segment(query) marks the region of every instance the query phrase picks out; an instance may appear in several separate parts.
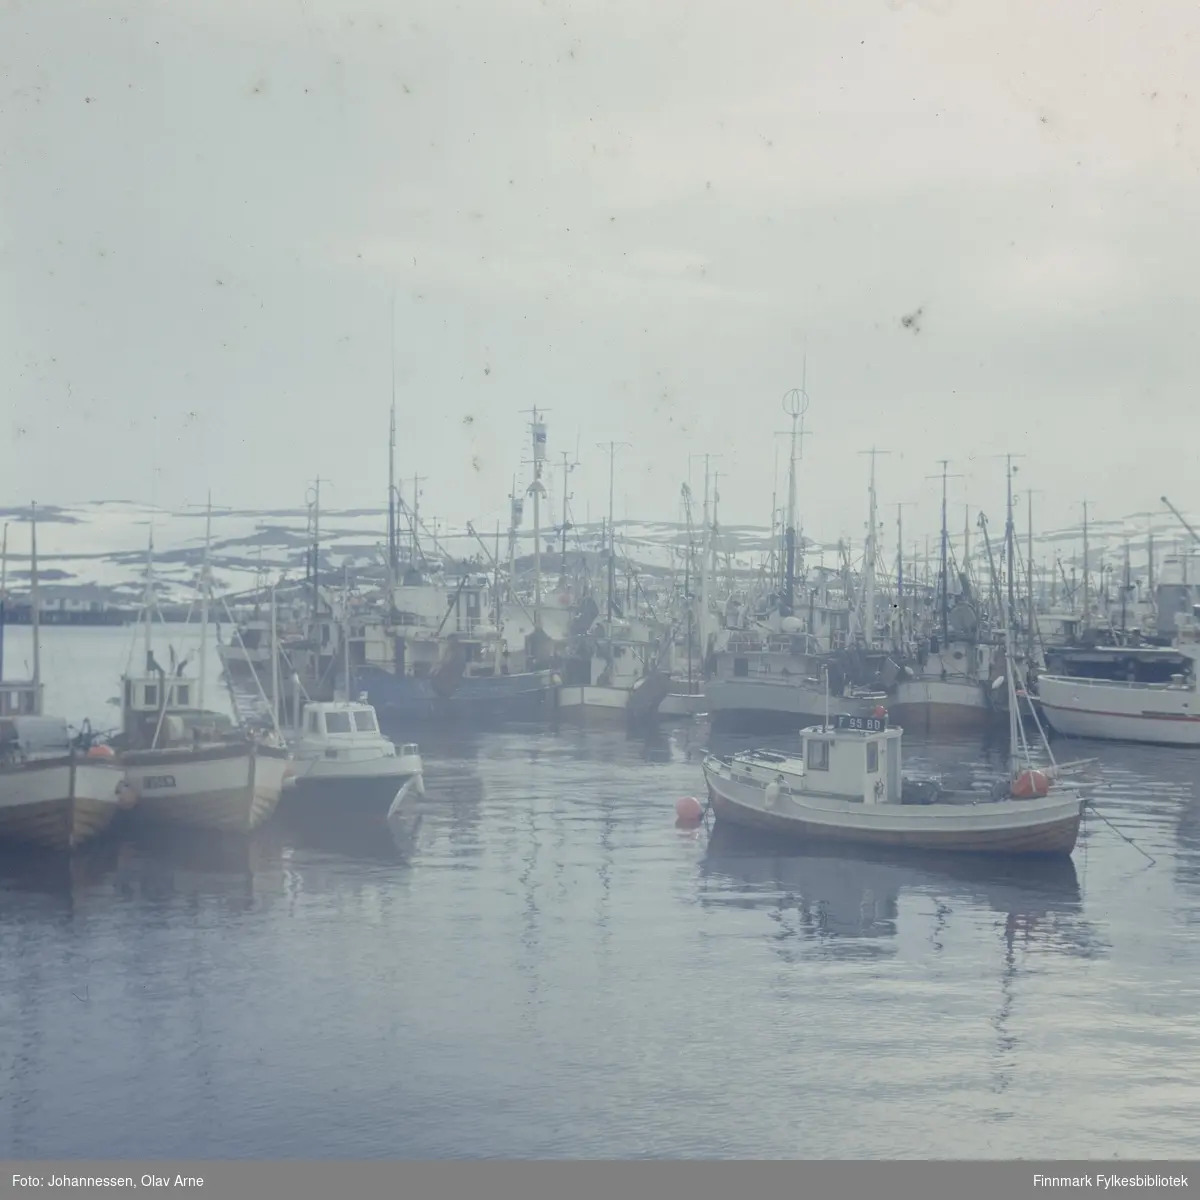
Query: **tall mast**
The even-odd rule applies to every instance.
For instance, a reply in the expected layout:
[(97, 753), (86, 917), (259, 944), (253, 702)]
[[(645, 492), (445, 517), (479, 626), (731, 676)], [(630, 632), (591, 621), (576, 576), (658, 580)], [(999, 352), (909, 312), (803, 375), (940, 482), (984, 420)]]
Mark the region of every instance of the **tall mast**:
[(710, 530), (709, 507), (709, 456), (705, 455), (704, 489), (703, 494), (700, 572), (699, 636), (701, 661), (707, 660), (707, 629), (709, 609), (709, 596), (708, 592), (709, 574)]
[(395, 299), (393, 294), (391, 305), (391, 395), (389, 445), (388, 490), (388, 544), (387, 553), (389, 596), (389, 610), (394, 602), (394, 589), (398, 572), (398, 552), (395, 467), (396, 432), (395, 357)]
[(1006, 481), (1007, 489), (1006, 512), (1006, 561), (1008, 618), (1010, 629), (1015, 626), (1017, 613), (1015, 593), (1016, 584), (1015, 567), (1015, 528), (1013, 518), (1012, 476), (1015, 471), (1011, 461), (1019, 455), (1006, 454)]
[(561, 550), (562, 557), (561, 574), (565, 585), (568, 572), (567, 561), (568, 505), (569, 497), (569, 474), (576, 464), (569, 462), (569, 455), (565, 450), (562, 454), (563, 486), (562, 501)]
[(1083, 505), (1083, 612), (1081, 626), (1085, 631), (1088, 626), (1090, 603), (1088, 519), (1088, 501), (1084, 500)]
[(153, 572), (153, 517), (151, 523), (149, 534), (148, 551), (144, 597), (144, 631), (145, 671), (150, 672), (150, 660), (152, 645), (152, 620), (156, 607), (156, 599)]
[(606, 450), (610, 459), (609, 482), (609, 494), (607, 544), (608, 558), (607, 585), (607, 618), (609, 626), (609, 636), (611, 641), (611, 631), (614, 609), (615, 565), (614, 513), (615, 491), (615, 458), (618, 450), (629, 447), (629, 443), (612, 441), (599, 444), (599, 448)]
[(320, 537), (319, 533), (320, 511), (320, 480), (319, 475), (316, 480), (313, 495), (313, 521), (312, 568), (311, 574), (312, 590), (311, 598), (312, 608), (312, 616), (315, 622), (319, 611), (319, 555)]
[(902, 504), (897, 504), (897, 599), (899, 618), (897, 633), (899, 642), (903, 645), (904, 633), (904, 560), (903, 545)]
[(948, 636), (948, 538), (947, 513), (947, 485), (949, 460), (939, 460), (943, 468), (942, 479), (940, 575), (941, 610), (940, 614), (941, 632), (941, 643), (944, 649)]
[(541, 542), (540, 519), (540, 499), (543, 492), (542, 473), (546, 449), (547, 437), (545, 424), (540, 419), (539, 411), (535, 406), (531, 411), (532, 420), (530, 426), (532, 439), (534, 478), (529, 490), (533, 497), (534, 570), (535, 576), (534, 605), (534, 628), (541, 628)]
[(3, 667), (4, 633), (6, 618), (7, 588), (7, 549), (8, 523), (6, 522), (3, 527), (2, 539), (0, 539), (0, 683), (4, 677)]
[(212, 510), (210, 490), (207, 498), (206, 513), (205, 542), (201, 573), (201, 629), (198, 676), (198, 692), (197, 707), (203, 710), (205, 706), (207, 673), (207, 652), (209, 625), (211, 518)]
[(873, 447), (870, 451), (863, 452), (871, 456), (869, 491), (869, 518), (863, 569), (864, 603), (864, 639), (868, 649), (874, 648), (876, 636), (876, 584), (875, 571), (878, 554), (877, 543), (878, 520), (877, 513), (877, 498), (875, 480), (875, 463), (877, 454), (886, 453)]
[(1028, 660), (1032, 663), (1035, 651), (1035, 617), (1033, 548), (1032, 489), (1028, 489), (1026, 494), (1027, 506), (1027, 582), (1028, 640)]
[(30, 580), (31, 618), (33, 649), (33, 679), (35, 712), (38, 716), (42, 715), (42, 693), (40, 663), (40, 599), (37, 545), (37, 529), (36, 504), (31, 502), (31, 571)]
[(784, 602), (785, 616), (793, 613), (796, 569), (797, 451), (799, 436), (802, 449), (803, 420), (808, 408), (809, 400), (805, 389), (806, 379), (806, 357), (802, 369), (802, 386), (789, 391), (783, 396), (782, 407), (791, 419), (788, 485), (788, 505), (785, 532), (785, 549)]

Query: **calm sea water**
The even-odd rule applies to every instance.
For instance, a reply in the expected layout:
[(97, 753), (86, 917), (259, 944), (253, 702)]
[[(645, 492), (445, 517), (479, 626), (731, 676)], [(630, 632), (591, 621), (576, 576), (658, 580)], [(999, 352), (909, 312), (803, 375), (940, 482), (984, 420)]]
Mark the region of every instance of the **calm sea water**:
[[(0, 1156), (193, 1157), (854, 1157), (1181, 1156), (1193, 1153), (1200, 1110), (1200, 842), (1199, 755), (1169, 750), (1086, 746), (1103, 761), (1100, 808), (1157, 861), (1152, 864), (1101, 823), (1088, 826), (1071, 869), (1015, 870), (922, 860), (786, 854), (743, 839), (674, 829), (674, 800), (698, 792), (705, 725), (687, 723), (643, 741), (606, 731), (519, 731), (451, 739), (422, 735), (429, 789), (416, 817), (392, 830), (381, 820), (302, 825), (282, 816), (250, 840), (120, 835), (71, 860), (0, 858)], [(129, 630), (49, 630), (42, 655), (51, 708), (109, 725)], [(1003, 769), (1002, 747), (907, 745), (909, 765), (984, 775)], [(28, 653), (8, 630), (9, 674)], [(214, 657), (209, 702), (220, 698)]]

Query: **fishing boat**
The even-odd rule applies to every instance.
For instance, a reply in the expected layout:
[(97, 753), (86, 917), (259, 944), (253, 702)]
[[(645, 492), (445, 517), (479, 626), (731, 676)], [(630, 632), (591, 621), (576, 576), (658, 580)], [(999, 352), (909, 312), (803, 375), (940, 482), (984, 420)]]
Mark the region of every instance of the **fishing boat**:
[[(32, 680), (12, 681), (3, 679), (3, 651), (5, 608), (5, 568), (0, 565), (0, 840), (64, 851), (77, 849), (100, 834), (132, 797), (122, 786), (123, 775), (110, 751), (101, 747), (90, 748), (71, 734), (65, 719), (43, 714), (44, 691), (40, 671), (40, 601), (38, 590), (36, 511), (31, 518), (30, 616), (33, 642)], [(7, 559), (6, 539), (0, 560)]]
[(153, 549), (148, 556), (145, 599), (140, 619), (144, 633), (144, 674), (126, 672), (122, 682), (122, 729), (112, 744), (120, 753), (125, 779), (137, 800), (136, 816), (139, 821), (173, 824), (230, 833), (248, 833), (264, 824), (280, 801), (289, 755), (276, 731), (265, 736), (237, 727), (229, 716), (204, 708), (208, 619), (207, 536), (203, 577), (198, 680), (185, 676), (187, 660), (177, 661), (174, 649), (170, 647), (170, 672), (158, 663), (152, 645), (152, 620), (157, 611), (153, 579)]
[(801, 731), (802, 753), (796, 756), (761, 749), (723, 757), (709, 754), (703, 765), (710, 803), (717, 820), (809, 841), (837, 841), (896, 848), (969, 853), (1071, 855), (1077, 840), (1086, 800), (1082, 787), (1063, 781), (1064, 767), (1036, 767), (1019, 718), (1010, 641), (1006, 627), (1005, 640), (1011, 753), (1009, 777), (989, 790), (948, 788), (935, 778), (905, 778), (902, 774), (902, 729), (889, 723), (887, 711), (880, 706), (867, 719), (846, 714)]
[(1197, 661), (1200, 657), (1200, 643), (1185, 644), (1160, 652), (1175, 672), (1165, 682), (1144, 677), (1151, 673), (1143, 668), (1148, 652), (1127, 656), (1130, 678), (1124, 680), (1047, 674), (1037, 677), (1037, 702), (1049, 726), (1060, 735), (1098, 740), (1183, 746), (1200, 746), (1200, 694), (1197, 681)]
[(305, 704), (298, 733), (289, 741), (293, 756), (285, 793), (290, 797), (333, 798), (338, 804), (375, 797), (390, 801), (408, 780), (424, 773), (418, 744), (412, 743), (397, 745), (380, 733), (376, 711), (370, 704), (337, 701)]
[(0, 717), (0, 842), (10, 841), (58, 851), (72, 851), (85, 845), (104, 831), (122, 808), (131, 807), (133, 796), (123, 785), (123, 767), (106, 747), (82, 748), (62, 718), (25, 715)]

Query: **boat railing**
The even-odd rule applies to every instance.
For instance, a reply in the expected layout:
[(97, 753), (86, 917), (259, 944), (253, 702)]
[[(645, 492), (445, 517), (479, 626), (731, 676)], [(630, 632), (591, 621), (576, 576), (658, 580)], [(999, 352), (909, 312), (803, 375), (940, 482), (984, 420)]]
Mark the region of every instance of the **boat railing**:
[(1059, 675), (1041, 675), (1038, 680), (1039, 687), (1047, 682), (1056, 682), (1079, 687), (1094, 687), (1117, 688), (1128, 690), (1187, 691), (1195, 690), (1185, 682), (1151, 682), (1132, 680), (1111, 680)]

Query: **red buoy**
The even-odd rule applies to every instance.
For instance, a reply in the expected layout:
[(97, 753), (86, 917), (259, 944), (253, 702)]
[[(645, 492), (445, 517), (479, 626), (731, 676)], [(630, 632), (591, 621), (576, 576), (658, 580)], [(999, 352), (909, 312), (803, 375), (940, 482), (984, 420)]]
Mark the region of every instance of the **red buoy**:
[(1020, 773), (1014, 781), (1010, 792), (1014, 798), (1027, 799), (1038, 797), (1044, 797), (1048, 794), (1050, 783), (1048, 776), (1044, 772), (1037, 770), (1025, 770)]
[(698, 824), (703, 818), (703, 807), (697, 798), (688, 796), (677, 800), (675, 810), (678, 824), (682, 826), (692, 826)]

